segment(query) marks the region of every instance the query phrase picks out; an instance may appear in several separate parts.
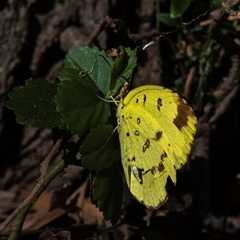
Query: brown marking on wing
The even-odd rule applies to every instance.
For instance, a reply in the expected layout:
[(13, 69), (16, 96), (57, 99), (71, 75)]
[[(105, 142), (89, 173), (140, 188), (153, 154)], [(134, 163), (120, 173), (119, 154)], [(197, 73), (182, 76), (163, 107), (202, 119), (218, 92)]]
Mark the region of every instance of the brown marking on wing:
[(184, 101), (186, 100), (184, 100), (179, 97), (178, 100), (177, 115), (174, 119), (173, 122), (176, 127), (181, 131), (182, 127), (187, 126), (188, 124), (188, 117), (195, 117), (194, 113), (190, 106)]
[(153, 166), (150, 170), (150, 171), (153, 176), (156, 172), (156, 166)]
[(164, 159), (165, 158), (167, 157), (167, 153), (165, 151), (161, 154), (160, 158), (163, 163)]
[(151, 140), (147, 139), (142, 148), (142, 151), (145, 152), (147, 148), (151, 147), (150, 146), (150, 141)]
[(160, 161), (158, 165), (157, 166), (153, 166), (150, 170), (150, 172), (153, 174), (151, 175), (155, 175), (157, 171), (158, 172), (163, 172), (165, 168), (161, 161)]
[(160, 162), (157, 168), (159, 172), (163, 172), (165, 168), (163, 164), (161, 163), (163, 162)]
[(163, 132), (159, 130), (159, 131), (156, 132), (154, 140), (158, 141), (159, 140), (160, 140), (163, 134)]

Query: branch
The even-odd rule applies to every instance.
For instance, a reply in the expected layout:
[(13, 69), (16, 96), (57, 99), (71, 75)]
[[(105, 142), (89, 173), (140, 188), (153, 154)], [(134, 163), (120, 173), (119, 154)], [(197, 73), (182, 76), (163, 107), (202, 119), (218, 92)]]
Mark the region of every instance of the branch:
[(229, 73), (228, 77), (226, 77), (216, 91), (213, 92), (213, 96), (220, 102), (221, 102), (219, 107), (216, 110), (213, 116), (210, 118), (209, 123), (216, 123), (221, 116), (226, 112), (233, 99), (235, 98), (238, 93), (239, 89), (240, 70), (240, 55), (233, 55), (231, 58), (232, 62), (232, 66), (229, 72)]
[[(58, 150), (62, 142), (62, 140), (58, 140), (48, 155), (42, 163), (41, 168), (41, 174), (38, 180), (37, 184), (34, 188), (31, 193), (22, 203), (12, 214), (10, 214), (8, 218), (1, 224), (0, 228), (0, 232), (2, 232), (9, 223), (18, 215), (18, 219), (16, 225), (17, 229), (21, 228), (23, 223), (26, 216), (26, 215), (33, 204), (36, 200), (46, 188), (48, 185), (56, 175), (64, 169), (64, 166), (63, 166), (59, 168), (59, 164), (52, 170), (47, 174), (47, 171), (49, 163), (54, 156)], [(20, 221), (20, 219), (23, 220), (23, 221)]]
[(224, 35), (221, 30), (221, 26), (223, 22), (227, 21), (228, 15), (228, 14), (223, 7), (212, 12), (211, 13), (212, 21), (209, 27), (208, 31), (211, 37), (214, 39), (228, 51), (232, 54), (240, 53), (240, 49), (238, 45), (237, 45), (232, 37), (228, 35)]

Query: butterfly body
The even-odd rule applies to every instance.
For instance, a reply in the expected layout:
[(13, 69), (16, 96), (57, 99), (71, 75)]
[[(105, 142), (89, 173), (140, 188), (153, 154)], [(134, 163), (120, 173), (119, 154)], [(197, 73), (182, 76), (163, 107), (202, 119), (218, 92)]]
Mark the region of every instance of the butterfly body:
[(159, 86), (147, 85), (131, 90), (126, 97), (120, 101), (117, 109), (118, 127), (121, 149), (122, 163), (128, 187), (135, 198), (149, 208), (157, 208), (165, 202), (167, 198), (166, 186), (168, 175), (175, 184), (176, 182), (176, 170), (186, 163), (188, 155), (190, 152), (196, 129), (196, 118), (193, 111), (189, 105), (177, 94), (168, 89)]

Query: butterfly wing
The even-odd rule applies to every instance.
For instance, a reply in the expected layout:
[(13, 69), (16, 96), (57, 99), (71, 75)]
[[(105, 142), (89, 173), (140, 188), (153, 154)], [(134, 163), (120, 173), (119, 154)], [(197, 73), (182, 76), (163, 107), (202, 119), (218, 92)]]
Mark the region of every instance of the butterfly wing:
[(188, 155), (190, 151), (196, 129), (196, 118), (193, 111), (187, 103), (175, 93), (168, 89), (158, 86), (149, 86), (140, 87), (133, 90), (121, 101), (117, 109), (118, 127), (121, 148), (122, 162), (127, 184), (131, 192), (135, 198), (149, 208), (157, 208), (167, 200), (166, 186), (168, 175), (171, 179), (176, 184), (176, 170), (186, 163)]

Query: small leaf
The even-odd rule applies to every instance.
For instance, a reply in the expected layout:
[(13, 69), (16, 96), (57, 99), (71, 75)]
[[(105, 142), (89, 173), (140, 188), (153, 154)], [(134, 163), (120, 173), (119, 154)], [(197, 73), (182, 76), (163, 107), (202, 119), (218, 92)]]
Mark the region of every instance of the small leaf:
[(82, 156), (82, 166), (86, 168), (91, 172), (96, 171), (96, 172), (101, 171), (108, 168), (115, 162), (120, 160), (120, 155), (119, 142), (115, 142), (119, 138), (114, 138), (112, 125), (100, 125), (93, 129), (92, 129), (90, 133), (86, 136), (80, 149), (80, 152)]
[(170, 11), (170, 15), (172, 18), (176, 18), (182, 16), (182, 15), (187, 9), (190, 6), (191, 0), (180, 0), (182, 1), (176, 0), (172, 0), (171, 2)]
[(119, 218), (121, 212), (122, 198), (122, 177), (121, 172), (117, 163), (114, 163), (110, 169), (101, 171), (101, 172), (91, 174), (91, 195), (92, 203), (97, 205), (100, 211), (102, 211), (105, 219), (110, 220), (112, 224), (116, 224)]
[(180, 23), (179, 18), (171, 18), (169, 13), (159, 13), (157, 16), (158, 20), (162, 22), (168, 26), (173, 27), (175, 27), (179, 25)]
[(211, 1), (212, 9), (217, 9), (222, 7), (222, 0), (213, 0)]
[(131, 75), (136, 65), (136, 55), (134, 51), (129, 48), (127, 48), (121, 47), (121, 51), (120, 52), (119, 57), (116, 58), (113, 64), (111, 71), (111, 80), (109, 88), (109, 91), (106, 97), (107, 98), (116, 94), (116, 93), (128, 79)]
[(61, 119), (61, 114), (56, 111), (56, 104), (54, 100), (54, 97), (57, 92), (57, 85), (53, 84), (42, 78), (26, 80), (26, 85), (14, 87), (13, 90), (7, 96), (11, 99), (5, 104), (8, 108), (13, 110), (17, 117), (16, 119), (18, 123), (25, 125), (29, 125), (33, 127), (53, 129), (52, 128), (58, 127), (62, 128), (63, 126)]
[(64, 62), (64, 66), (59, 72), (59, 76), (58, 76), (61, 81), (67, 80), (71, 80), (71, 78), (78, 79), (82, 76), (82, 77), (89, 76), (104, 95), (107, 93), (110, 79), (110, 74), (111, 66), (113, 61), (112, 58), (108, 57), (104, 51), (100, 51), (97, 47), (90, 48), (90, 47), (82, 45), (78, 47), (71, 47), (68, 53)]
[(102, 123), (106, 123), (111, 113), (109, 103), (103, 101), (99, 97), (104, 97), (103, 95), (97, 88), (88, 75), (84, 78), (79, 76), (79, 80), (75, 80), (63, 81), (59, 84), (58, 88), (58, 92), (56, 95), (55, 100), (57, 104), (57, 109), (62, 115), (63, 121), (66, 125), (68, 130), (70, 130), (73, 134), (77, 134), (80, 136), (87, 134), (91, 129)]

